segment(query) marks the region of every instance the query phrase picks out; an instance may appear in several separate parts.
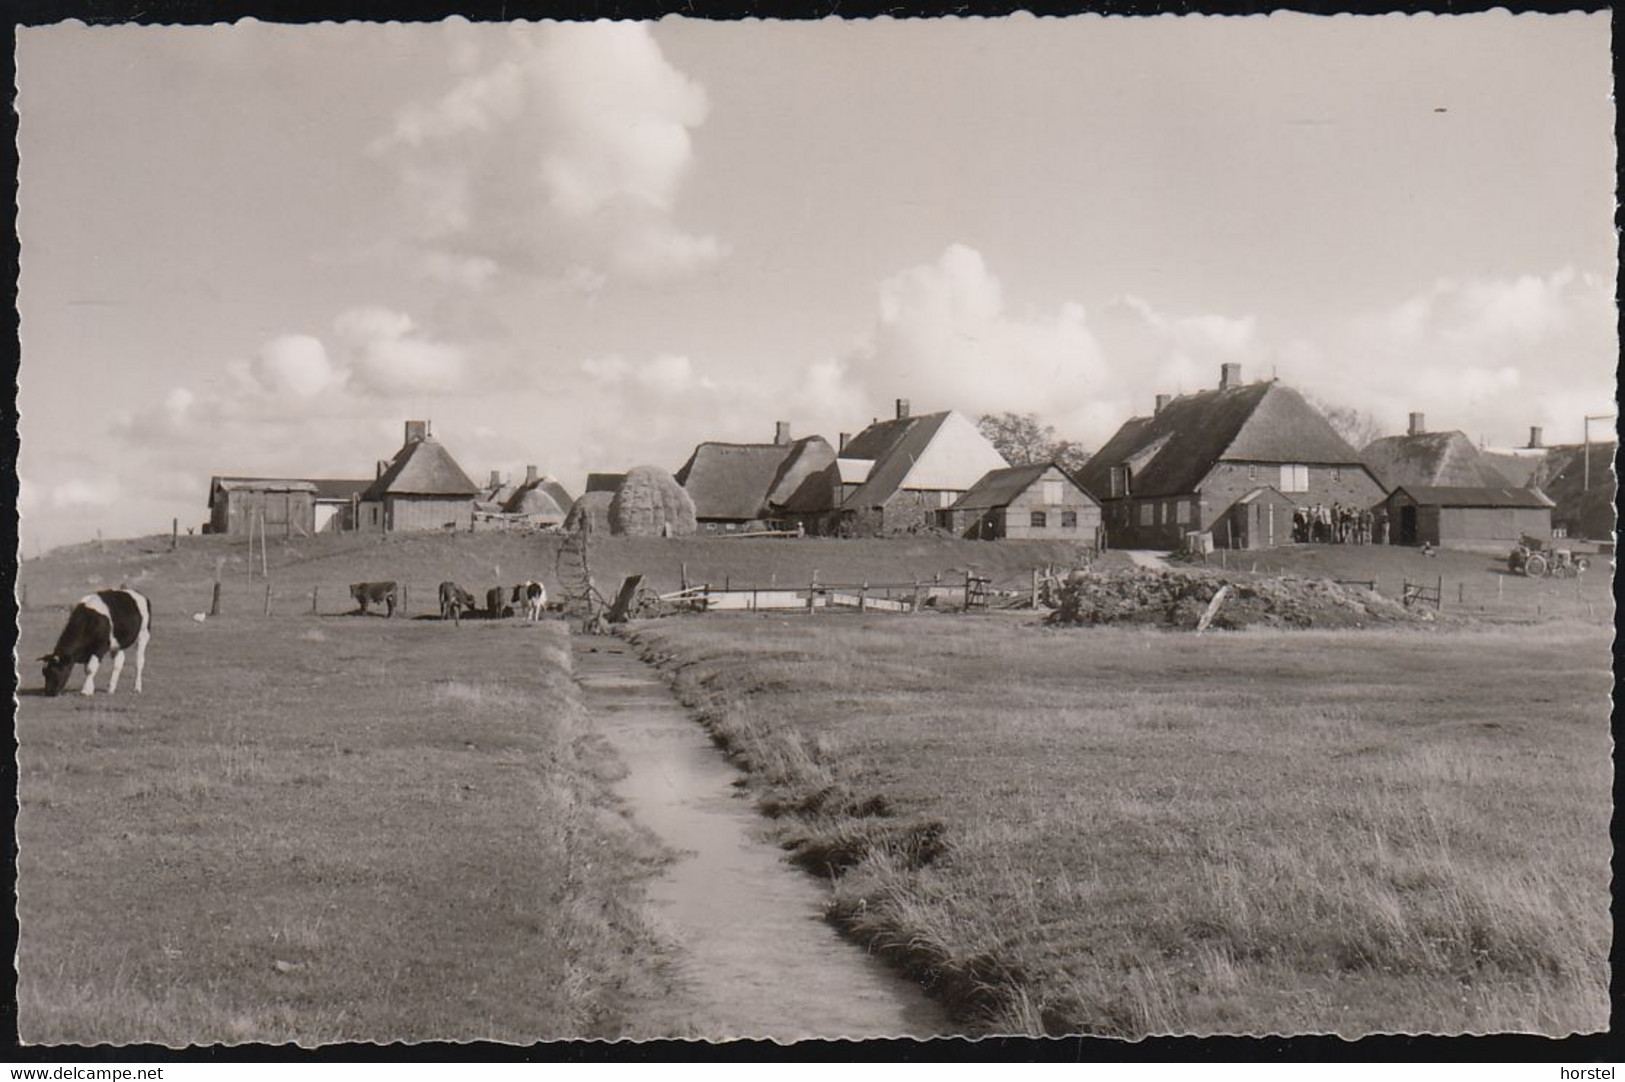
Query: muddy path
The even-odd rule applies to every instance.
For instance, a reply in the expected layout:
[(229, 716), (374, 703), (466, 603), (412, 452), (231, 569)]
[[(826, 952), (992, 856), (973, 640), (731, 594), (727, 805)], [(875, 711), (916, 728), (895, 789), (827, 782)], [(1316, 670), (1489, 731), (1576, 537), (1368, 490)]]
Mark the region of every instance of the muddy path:
[(573, 637), (575, 673), (594, 724), (620, 755), (630, 773), (615, 787), (638, 819), (681, 855), (650, 890), (656, 920), (683, 948), (678, 972), (687, 1002), (671, 1005), (673, 1035), (771, 1038), (928, 1036), (952, 1031), (941, 1011), (921, 990), (842, 937), (822, 918), (827, 891), (813, 878), (785, 863), (782, 851), (767, 838), (763, 821), (736, 784), (743, 774), (729, 763), (656, 672), (619, 640)]

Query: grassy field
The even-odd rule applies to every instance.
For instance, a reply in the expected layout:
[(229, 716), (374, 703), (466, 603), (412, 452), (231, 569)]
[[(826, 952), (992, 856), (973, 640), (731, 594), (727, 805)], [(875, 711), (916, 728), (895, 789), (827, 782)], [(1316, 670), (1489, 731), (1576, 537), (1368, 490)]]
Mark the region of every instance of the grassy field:
[(834, 920), (923, 979), (972, 1026), (1005, 1031), (1139, 1035), (1171, 1033), (1590, 1032), (1608, 1024), (1610, 806), (1609, 631), (1591, 624), (1345, 632), (1246, 632), (1199, 637), (1136, 629), (1046, 630), (1009, 617), (852, 617), (687, 617), (639, 624), (633, 634), (741, 763), (802, 864), (833, 876)]
[[(618, 767), (584, 723), (561, 624), (470, 624), (459, 630), (431, 623), (385, 619), (228, 616), (199, 625), (159, 605), (143, 696), (134, 696), (128, 667), (118, 696), (39, 698), (36, 667), (25, 665), (20, 712), (19, 1031), (27, 1043), (418, 1041), (658, 1034), (668, 951), (641, 915), (642, 885), (666, 857), (623, 817), (606, 789)], [(25, 613), (19, 655), (31, 659), (51, 647), (61, 616)]]

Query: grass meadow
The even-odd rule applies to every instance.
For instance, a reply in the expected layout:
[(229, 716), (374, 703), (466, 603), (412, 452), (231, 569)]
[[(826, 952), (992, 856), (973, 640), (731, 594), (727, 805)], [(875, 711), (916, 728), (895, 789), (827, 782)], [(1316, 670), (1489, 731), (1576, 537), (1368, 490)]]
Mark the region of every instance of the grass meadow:
[(967, 1026), (994, 1031), (1116, 1035), (1197, 1034), (1592, 1032), (1607, 1026), (1609, 1005), (1610, 631), (1583, 623), (1341, 632), (1256, 630), (1199, 637), (1144, 629), (1047, 630), (1010, 617), (856, 616), (679, 618), (638, 624), (633, 636), (742, 764), (798, 861), (833, 878), (832, 919), (936, 989)]
[[(133, 662), (116, 696), (39, 698), (37, 674), (26, 665), (17, 723), (20, 748), (18, 1022), (25, 1043), (191, 1043), (470, 1040), (513, 1041), (642, 1033), (667, 995), (666, 946), (641, 915), (642, 886), (666, 856), (622, 815), (606, 789), (618, 768), (588, 728), (570, 676), (567, 635), (561, 623), (449, 625), (386, 619), (228, 616), (200, 625), (159, 607), (143, 696), (133, 695)], [(19, 656), (30, 659), (51, 648), (62, 616), (24, 613)]]

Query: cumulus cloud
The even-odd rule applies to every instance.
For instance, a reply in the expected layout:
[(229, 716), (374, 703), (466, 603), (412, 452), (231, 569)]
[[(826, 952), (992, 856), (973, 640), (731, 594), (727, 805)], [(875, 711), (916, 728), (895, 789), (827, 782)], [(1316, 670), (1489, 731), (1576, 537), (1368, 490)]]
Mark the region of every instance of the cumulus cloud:
[(341, 314), (334, 325), (337, 335), (348, 349), (349, 377), (360, 390), (386, 396), (449, 392), (458, 389), (465, 379), (466, 357), (461, 347), (434, 340), (421, 332), (409, 315), (384, 307), (353, 308)]
[(109, 506), (118, 498), (119, 490), (118, 482), (109, 477), (92, 480), (71, 478), (53, 486), (50, 495), (50, 506), (56, 510), (67, 510), (96, 508)]
[(342, 380), (330, 361), (323, 343), (310, 335), (286, 335), (271, 340), (260, 348), (249, 363), (248, 372), (259, 389), (274, 395), (287, 395), (297, 399), (312, 399)]
[(681, 188), (694, 165), (693, 133), (705, 120), (709, 107), (704, 87), (668, 63), (647, 25), (628, 22), (514, 26), (500, 44), (500, 55), (479, 60), (479, 50), (464, 38), (455, 45), (461, 77), (438, 99), (405, 108), (372, 150), (398, 167), (401, 199), (420, 243), (424, 273), (478, 289), (504, 268), (573, 279), (614, 274), (647, 279), (686, 274), (719, 258), (725, 250), (718, 238), (686, 232), (673, 219)]
[(1444, 278), (1386, 309), (1365, 314), (1311, 342), (1296, 342), (1283, 351), (1282, 378), (1326, 387), (1325, 397), (1367, 410), (1389, 429), (1399, 431), (1409, 410), (1426, 412), (1430, 427), (1461, 430), (1494, 443), (1516, 441), (1533, 425), (1543, 425), (1550, 439), (1580, 439), (1583, 415), (1610, 411), (1614, 395), (1617, 340), (1612, 284), (1598, 277), (1561, 269), (1545, 275)]

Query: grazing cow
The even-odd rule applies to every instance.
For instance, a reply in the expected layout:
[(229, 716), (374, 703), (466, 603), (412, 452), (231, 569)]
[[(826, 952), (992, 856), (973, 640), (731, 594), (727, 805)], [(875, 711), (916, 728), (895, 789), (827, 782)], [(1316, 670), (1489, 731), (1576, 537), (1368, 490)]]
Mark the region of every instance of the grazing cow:
[(392, 581), (387, 582), (371, 582), (352, 584), (350, 590), (353, 598), (358, 601), (360, 614), (367, 615), (369, 604), (382, 604), (386, 606), (388, 617), (392, 617), (397, 603), (397, 584)]
[(460, 625), (460, 614), (465, 610), (473, 611), (477, 605), (473, 595), (452, 582), (447, 581), (440, 584), (439, 589), (440, 612), (442, 621), (449, 618)]
[(507, 614), (511, 610), (506, 610), (504, 599), (505, 592), (503, 587), (491, 587), (486, 593), (486, 612), (488, 617), (492, 619), (499, 618)]
[(511, 600), (519, 609), (522, 618), (528, 621), (539, 621), (546, 606), (546, 592), (545, 585), (537, 581), (527, 581), (514, 587)]
[(42, 656), (46, 694), (56, 696), (64, 689), (74, 666), (81, 663), (86, 666), (86, 678), (80, 693), (86, 696), (94, 695), (94, 680), (101, 661), (111, 657), (112, 671), (107, 690), (110, 695), (115, 692), (128, 648), (134, 645), (136, 656), (135, 692), (142, 692), (145, 650), (150, 637), (151, 617), (148, 599), (136, 591), (122, 588), (99, 591), (83, 598), (75, 605), (52, 653)]

